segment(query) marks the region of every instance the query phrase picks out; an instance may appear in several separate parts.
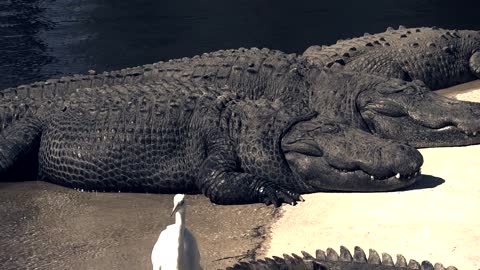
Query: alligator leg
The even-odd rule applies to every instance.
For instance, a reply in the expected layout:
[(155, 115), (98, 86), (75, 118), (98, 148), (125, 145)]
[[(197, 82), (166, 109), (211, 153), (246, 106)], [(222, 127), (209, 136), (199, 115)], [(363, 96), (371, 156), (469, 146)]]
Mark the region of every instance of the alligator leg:
[(233, 165), (236, 163), (232, 160), (225, 160), (220, 156), (216, 155), (208, 158), (204, 163), (201, 170), (197, 184), (202, 192), (213, 202), (219, 204), (237, 204), (261, 202), (268, 205), (273, 204), (277, 207), (281, 205), (282, 202), (295, 205), (297, 201), (301, 200), (300, 194), (286, 189), (267, 179), (248, 173), (241, 172), (237, 169), (235, 170)]
[[(36, 167), (25, 169), (29, 165), (37, 164), (38, 160), (36, 157), (38, 156), (38, 151), (42, 129), (41, 128), (40, 121), (34, 118), (30, 118), (15, 123), (0, 134), (0, 179), (4, 180), (8, 180), (6, 176), (15, 171), (15, 167), (22, 167), (22, 171), (28, 171), (27, 175), (36, 174)], [(20, 175), (25, 175), (25, 172)]]
[[(264, 166), (255, 160), (272, 160), (271, 157), (265, 157), (253, 154), (249, 157), (251, 166), (240, 165), (239, 158), (232, 143), (226, 139), (214, 135), (210, 135), (210, 142), (208, 146), (208, 155), (200, 167), (198, 176), (196, 182), (198, 189), (209, 198), (212, 202), (220, 204), (239, 204), (260, 202), (268, 205), (273, 204), (277, 207), (284, 203), (295, 205), (297, 201), (301, 200), (301, 195), (282, 186), (294, 187), (294, 180), (291, 185), (287, 185), (286, 182), (294, 178), (293, 174), (269, 174), (270, 171), (282, 171), (282, 168), (276, 168), (270, 165)], [(282, 178), (284, 179), (277, 179), (277, 175)]]

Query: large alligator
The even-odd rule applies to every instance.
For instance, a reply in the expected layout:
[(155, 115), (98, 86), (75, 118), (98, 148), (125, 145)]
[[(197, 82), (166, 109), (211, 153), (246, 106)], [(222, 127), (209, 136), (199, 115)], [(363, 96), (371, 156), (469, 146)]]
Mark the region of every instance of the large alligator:
[(409, 81), (416, 80), (422, 81), (429, 87), (434, 90), (447, 87), (480, 78), (480, 32), (471, 30), (447, 30), (434, 27), (406, 28), (401, 26), (397, 29), (390, 28), (385, 32), (372, 35), (367, 33), (362, 37), (344, 40), (339, 40), (336, 44), (329, 46), (311, 46), (303, 54), (312, 63), (331, 68), (342, 67), (347, 70), (370, 73)]
[[(475, 144), (480, 142), (480, 136), (475, 136), (480, 129), (480, 104), (453, 100), (432, 93), (426, 86), (400, 80), (352, 72), (334, 72), (308, 64), (305, 59), (294, 54), (285, 54), (276, 50), (254, 49), (223, 50), (190, 58), (184, 58), (95, 75), (78, 75), (57, 80), (50, 80), (16, 88), (7, 89), (3, 91), (4, 98), (17, 99), (29, 98), (38, 99), (49, 99), (55, 96), (61, 96), (78, 88), (106, 85), (135, 84), (156, 81), (167, 76), (189, 81), (204, 81), (219, 86), (227, 85), (234, 89), (241, 96), (253, 99), (261, 97), (272, 100), (278, 98), (294, 111), (306, 108), (319, 112), (322, 116), (334, 119), (343, 119), (353, 126), (385, 138), (391, 139), (417, 147), (451, 146)], [(3, 108), (2, 115), (12, 114), (10, 108)]]
[[(283, 202), (294, 204), (301, 198), (299, 194), (334, 189), (375, 191), (397, 189), (415, 182), (423, 160), (419, 152), (411, 147), (374, 137), (367, 133), (318, 117), (316, 112), (291, 110), (278, 100), (238, 98), (227, 89), (200, 85), (168, 79), (154, 83), (86, 88), (33, 107), (18, 119), (12, 119), (0, 134), (0, 179), (5, 179), (16, 165), (30, 159), (39, 160), (35, 177), (73, 188), (91, 190), (172, 193), (201, 191), (215, 203), (230, 204), (260, 202), (273, 203), (277, 206)], [(348, 142), (355, 142), (355, 147), (349, 147)], [(293, 166), (287, 163), (284, 152)], [(324, 148), (330, 154), (325, 157)], [(321, 148), (316, 145), (331, 146)], [(349, 150), (341, 154), (341, 149)]]
[(457, 268), (453, 266), (445, 267), (439, 263), (433, 264), (426, 260), (419, 263), (412, 259), (407, 263), (405, 257), (401, 255), (397, 255), (397, 259), (395, 263), (392, 258), (388, 253), (382, 253), (381, 259), (376, 250), (370, 249), (368, 260), (364, 251), (359, 246), (355, 247), (353, 256), (347, 248), (340, 246), (340, 255), (333, 248), (329, 248), (325, 251), (318, 249), (315, 257), (302, 250), (302, 257), (295, 254), (290, 255), (284, 254), (282, 258), (274, 256), (273, 259), (269, 258), (248, 262), (241, 262), (225, 270), (411, 270), (415, 269), (420, 270), (456, 270)]

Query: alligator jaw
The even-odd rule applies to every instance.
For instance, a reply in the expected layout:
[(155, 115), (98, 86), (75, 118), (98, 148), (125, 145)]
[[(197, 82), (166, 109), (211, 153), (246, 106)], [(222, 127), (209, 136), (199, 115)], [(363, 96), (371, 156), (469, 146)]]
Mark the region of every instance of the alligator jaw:
[(475, 124), (470, 127), (460, 127), (456, 124), (449, 121), (435, 125), (431, 125), (425, 121), (417, 121), (409, 117), (392, 118), (388, 117), (383, 123), (388, 122), (392, 126), (386, 129), (379, 118), (375, 119), (369, 123), (369, 127), (371, 127), (371, 132), (384, 138), (397, 140), (405, 143), (417, 148), (437, 147), (458, 146), (462, 146), (476, 144), (480, 143), (480, 126), (478, 130), (475, 128)]
[(307, 193), (328, 190), (355, 191), (389, 191), (405, 187), (413, 183), (418, 179), (419, 171), (423, 162), (423, 158), (417, 150), (410, 146), (379, 138), (369, 133), (341, 122), (321, 117), (317, 117), (308, 121), (297, 123), (288, 132), (284, 133), (281, 142), (281, 148), (291, 170), (295, 172), (304, 183), (305, 189), (299, 192)]
[(285, 156), (291, 169), (300, 176), (311, 189), (304, 191), (306, 193), (316, 192), (324, 190), (339, 191), (374, 192), (387, 191), (391, 191), (407, 187), (416, 182), (421, 176), (420, 170), (414, 171), (408, 174), (393, 173), (386, 177), (375, 176), (360, 169), (351, 170), (343, 169), (339, 169), (327, 163), (325, 159), (317, 157), (313, 159), (296, 152), (286, 152)]

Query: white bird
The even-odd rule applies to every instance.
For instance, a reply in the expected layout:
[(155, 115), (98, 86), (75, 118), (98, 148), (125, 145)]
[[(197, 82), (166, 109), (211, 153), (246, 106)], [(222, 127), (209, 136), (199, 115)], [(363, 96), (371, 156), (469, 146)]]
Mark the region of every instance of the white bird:
[(200, 263), (200, 255), (196, 241), (193, 235), (185, 226), (185, 222), (186, 202), (184, 194), (176, 194), (174, 197), (174, 207), (171, 213), (171, 217), (175, 213), (175, 223), (167, 226), (167, 228), (160, 233), (159, 237), (152, 250), (151, 258), (153, 270), (202, 270)]

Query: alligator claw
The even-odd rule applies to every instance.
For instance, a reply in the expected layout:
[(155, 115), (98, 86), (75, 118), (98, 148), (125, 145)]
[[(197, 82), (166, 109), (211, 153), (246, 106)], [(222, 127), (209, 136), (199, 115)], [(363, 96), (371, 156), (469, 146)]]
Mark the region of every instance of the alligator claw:
[(293, 206), (297, 204), (297, 201), (304, 201), (299, 194), (285, 189), (275, 185), (270, 185), (260, 189), (261, 196), (263, 197), (263, 202), (267, 205), (275, 204), (273, 205), (278, 208), (283, 203), (289, 204)]

